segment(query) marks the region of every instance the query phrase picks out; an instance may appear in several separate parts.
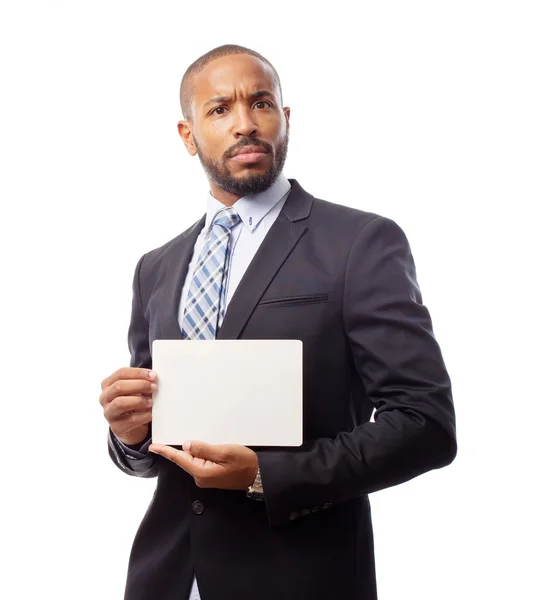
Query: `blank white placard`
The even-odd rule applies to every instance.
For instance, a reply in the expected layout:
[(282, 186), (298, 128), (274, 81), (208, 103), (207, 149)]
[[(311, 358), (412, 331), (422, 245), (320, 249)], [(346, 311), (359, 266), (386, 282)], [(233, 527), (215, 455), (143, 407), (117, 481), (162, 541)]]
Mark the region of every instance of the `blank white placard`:
[(199, 440), (212, 444), (230, 443), (251, 446), (300, 446), (303, 441), (303, 426), (302, 421), (303, 405), (302, 360), (303, 344), (301, 340), (154, 340), (152, 346), (152, 369), (157, 372), (159, 390), (153, 395), (152, 438), (154, 443), (180, 445), (187, 440)]

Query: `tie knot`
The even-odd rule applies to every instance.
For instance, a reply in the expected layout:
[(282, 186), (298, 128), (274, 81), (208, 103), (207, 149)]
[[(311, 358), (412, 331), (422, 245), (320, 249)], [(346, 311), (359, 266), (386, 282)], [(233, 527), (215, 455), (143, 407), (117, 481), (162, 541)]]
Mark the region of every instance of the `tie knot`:
[(241, 220), (239, 214), (231, 207), (226, 207), (218, 212), (215, 216), (213, 220), (213, 225), (219, 225), (227, 229), (230, 229), (234, 226)]

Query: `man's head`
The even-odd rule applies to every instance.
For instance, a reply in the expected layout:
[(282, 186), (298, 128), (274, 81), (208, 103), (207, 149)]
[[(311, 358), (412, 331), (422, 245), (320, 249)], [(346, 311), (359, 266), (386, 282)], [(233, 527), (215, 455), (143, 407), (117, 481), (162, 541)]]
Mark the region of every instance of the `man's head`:
[(240, 46), (226, 45), (215, 49), (202, 56), (187, 69), (181, 84), (180, 99), (184, 120), (178, 123), (178, 129), (190, 155), (198, 155), (210, 182), (212, 191), (220, 201), (231, 203), (242, 196), (265, 190), (274, 182), (282, 171), (287, 153), (290, 109), (282, 107), (282, 93), (278, 74), (270, 62), (256, 52)]

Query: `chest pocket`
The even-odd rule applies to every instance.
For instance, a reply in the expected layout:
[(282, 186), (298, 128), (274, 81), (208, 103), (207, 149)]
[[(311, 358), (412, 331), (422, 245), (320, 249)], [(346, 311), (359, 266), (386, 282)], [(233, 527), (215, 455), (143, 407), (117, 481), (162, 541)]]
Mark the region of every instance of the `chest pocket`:
[(261, 300), (258, 304), (258, 306), (286, 306), (318, 303), (327, 301), (330, 296), (326, 293), (315, 293), (309, 294), (288, 296), (266, 299)]

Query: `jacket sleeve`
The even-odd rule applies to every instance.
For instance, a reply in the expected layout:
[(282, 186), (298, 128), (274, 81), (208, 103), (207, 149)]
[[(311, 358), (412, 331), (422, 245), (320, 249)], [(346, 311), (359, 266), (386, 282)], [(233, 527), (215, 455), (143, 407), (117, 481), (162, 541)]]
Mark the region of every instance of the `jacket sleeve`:
[(343, 313), (345, 330), (355, 365), (375, 410), (374, 422), (367, 422), (332, 438), (322, 438), (308, 441), (298, 448), (259, 451), (258, 456), (264, 491), (264, 498), (270, 525), (275, 527), (317, 511), (409, 480), (427, 471), (449, 465), (456, 456), (455, 414), (450, 381), (439, 346), (433, 333), (429, 312), (423, 304), (409, 243), (402, 229), (391, 219), (378, 215), (366, 224), (354, 240), (346, 265)]
[[(128, 333), (128, 345), (130, 353), (130, 367), (152, 368), (152, 361), (149, 340), (149, 332), (148, 323), (145, 317), (142, 301), (140, 284), (142, 263), (145, 255), (144, 254), (138, 262), (134, 272), (131, 317)], [(115, 465), (126, 474), (145, 478), (156, 477), (158, 473), (157, 456), (148, 452), (146, 457), (139, 458), (137, 453), (127, 451), (126, 447), (120, 443), (109, 428), (107, 441), (109, 454)]]

